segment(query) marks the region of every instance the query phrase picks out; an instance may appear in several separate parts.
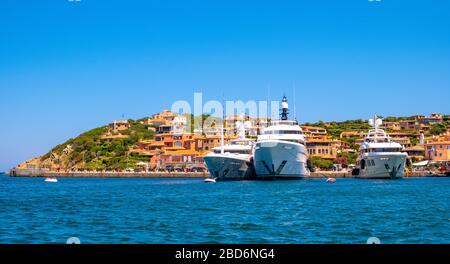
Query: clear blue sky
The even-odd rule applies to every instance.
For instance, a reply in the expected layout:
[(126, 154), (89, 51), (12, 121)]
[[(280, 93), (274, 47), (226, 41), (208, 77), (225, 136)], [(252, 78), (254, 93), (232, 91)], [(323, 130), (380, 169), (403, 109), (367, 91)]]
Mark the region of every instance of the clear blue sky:
[(450, 1), (384, 0), (376, 4), (365, 0), (254, 1), (234, 0), (215, 1), (85, 0), (77, 3), (66, 0), (46, 0), (32, 1), (2, 0), (0, 4), (0, 119), (2, 127), (0, 131), (0, 170), (5, 170), (24, 160), (46, 152), (53, 146), (88, 129), (105, 124), (114, 119), (144, 117), (170, 106), (176, 100), (191, 100), (194, 91), (202, 91), (206, 98), (221, 99), (222, 92), (227, 99), (265, 100), (269, 84), (273, 98), (292, 94), (293, 82), (297, 89), (297, 113), (300, 121), (336, 120), (366, 118), (376, 113), (383, 115), (409, 115), (434, 112), (449, 113), (450, 67)]

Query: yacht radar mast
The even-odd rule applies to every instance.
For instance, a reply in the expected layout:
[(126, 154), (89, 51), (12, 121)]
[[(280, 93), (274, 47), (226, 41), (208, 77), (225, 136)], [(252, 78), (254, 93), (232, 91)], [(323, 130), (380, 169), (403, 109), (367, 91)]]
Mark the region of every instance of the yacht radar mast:
[[(378, 136), (380, 134), (384, 134), (384, 131), (379, 129), (379, 128), (382, 124), (382, 119), (378, 118), (376, 114), (373, 119), (369, 119), (369, 125), (373, 127), (373, 137), (375, 142), (377, 142)], [(369, 134), (370, 136), (370, 132), (369, 130)]]
[(281, 120), (284, 120), (282, 121), (288, 120), (288, 116), (289, 112), (288, 102), (286, 96), (284, 96), (281, 104), (282, 107), (280, 117), (281, 115)]

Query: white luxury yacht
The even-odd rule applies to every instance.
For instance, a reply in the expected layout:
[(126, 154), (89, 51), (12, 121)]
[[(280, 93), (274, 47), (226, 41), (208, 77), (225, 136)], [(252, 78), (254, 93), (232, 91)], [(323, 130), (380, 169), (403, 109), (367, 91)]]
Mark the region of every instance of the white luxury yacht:
[(263, 130), (261, 135), (259, 135), (255, 146), (254, 155), (254, 162), (256, 174), (258, 179), (298, 179), (307, 177), (311, 174), (307, 166), (308, 153), (305, 144), (305, 137), (297, 121), (288, 120), (288, 103), (286, 97), (282, 99), (281, 120), (273, 121), (271, 125)]
[(203, 158), (211, 175), (215, 179), (219, 181), (222, 180), (244, 180), (254, 178), (255, 174), (252, 159), (254, 140), (245, 138), (245, 129), (242, 123), (238, 122), (237, 126), (238, 130), (239, 138), (230, 142), (229, 144), (220, 146), (213, 149), (211, 153), (208, 154)]
[(370, 130), (360, 147), (360, 153), (357, 162), (358, 166), (354, 169), (353, 174), (356, 178), (392, 179), (404, 177), (404, 170), (408, 155), (404, 152), (401, 152), (403, 148), (401, 144), (392, 141), (385, 131), (379, 128), (383, 121), (375, 116), (375, 118), (369, 120), (369, 124), (374, 128)]

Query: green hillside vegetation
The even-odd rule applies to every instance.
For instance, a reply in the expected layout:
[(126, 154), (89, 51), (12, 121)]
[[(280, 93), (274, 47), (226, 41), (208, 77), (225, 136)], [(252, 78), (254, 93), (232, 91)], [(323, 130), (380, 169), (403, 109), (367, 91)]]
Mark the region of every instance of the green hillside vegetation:
[[(99, 127), (86, 132), (55, 147), (40, 158), (43, 163), (52, 165), (64, 169), (85, 168), (93, 170), (100, 169), (118, 169), (135, 168), (137, 163), (140, 161), (148, 162), (148, 157), (135, 154), (129, 154), (129, 150), (140, 140), (153, 139), (155, 132), (148, 129), (152, 126), (142, 124), (146, 118), (136, 120), (129, 119), (130, 129), (113, 133), (129, 136), (126, 138), (120, 138), (109, 140), (101, 139), (101, 136), (107, 134), (109, 131), (107, 126)], [(354, 139), (340, 138), (340, 134), (344, 131), (366, 131), (371, 128), (366, 120), (359, 119), (339, 122), (328, 122), (306, 123), (302, 125), (321, 127), (326, 129), (332, 138), (346, 141), (352, 149), (358, 150), (359, 146)], [(352, 153), (340, 153), (337, 159), (333, 161), (316, 158), (311, 159), (312, 163), (317, 167), (329, 169), (335, 163), (346, 165), (355, 163), (357, 155)], [(449, 115), (444, 116), (444, 122), (432, 125), (428, 134), (433, 135), (438, 135), (444, 133), (450, 125)], [(190, 130), (192, 133), (194, 129), (193, 125), (195, 120), (197, 124), (203, 124), (209, 127), (211, 122), (205, 121), (211, 116), (207, 115), (197, 116), (185, 115), (191, 122)], [(408, 117), (386, 117), (383, 121), (397, 121), (411, 119)], [(221, 123), (221, 118), (211, 118), (217, 125)], [(414, 138), (412, 140), (413, 145), (418, 144), (418, 139)]]
[(130, 119), (130, 129), (121, 131), (120, 134), (130, 136), (127, 138), (109, 140), (101, 140), (101, 136), (108, 132), (108, 126), (96, 128), (82, 134), (75, 138), (71, 139), (64, 143), (55, 147), (48, 153), (41, 157), (41, 161), (49, 160), (62, 168), (72, 168), (81, 167), (89, 169), (117, 169), (134, 168), (136, 163), (140, 161), (148, 161), (148, 157), (136, 155), (128, 155), (128, 150), (136, 144), (140, 140), (149, 139), (153, 139), (154, 135), (153, 131), (149, 130), (150, 125), (145, 125)]
[(311, 157), (310, 160), (313, 166), (317, 168), (324, 169), (328, 170), (332, 168), (333, 164), (340, 164), (345, 168), (346, 168), (351, 164), (355, 165), (358, 155), (357, 153), (353, 153), (341, 152), (343, 153), (338, 153), (337, 158), (333, 160), (325, 159), (318, 157)]
[(440, 123), (434, 124), (433, 124), (430, 130), (430, 134), (433, 135), (438, 135), (443, 133), (447, 131), (447, 130), (450, 125), (450, 121), (445, 121)]
[(331, 122), (327, 123), (320, 121), (316, 123), (306, 123), (303, 125), (308, 126), (312, 126), (324, 128), (328, 131), (328, 133), (332, 138), (339, 139), (342, 132), (351, 130), (354, 131), (366, 131), (371, 128), (370, 127), (370, 126), (366, 120), (359, 119), (357, 120), (349, 120), (341, 122)]

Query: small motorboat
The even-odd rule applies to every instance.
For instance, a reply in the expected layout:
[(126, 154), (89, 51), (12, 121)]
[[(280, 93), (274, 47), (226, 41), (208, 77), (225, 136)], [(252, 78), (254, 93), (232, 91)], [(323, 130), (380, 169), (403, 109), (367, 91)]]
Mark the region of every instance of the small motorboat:
[(50, 177), (52, 178), (47, 178), (46, 177), (45, 182), (53, 183), (57, 183), (58, 182), (57, 178)]
[(337, 180), (334, 178), (327, 178), (326, 182), (329, 183), (335, 183)]
[(216, 181), (216, 179), (214, 178), (207, 178), (203, 181), (206, 183), (215, 183)]

